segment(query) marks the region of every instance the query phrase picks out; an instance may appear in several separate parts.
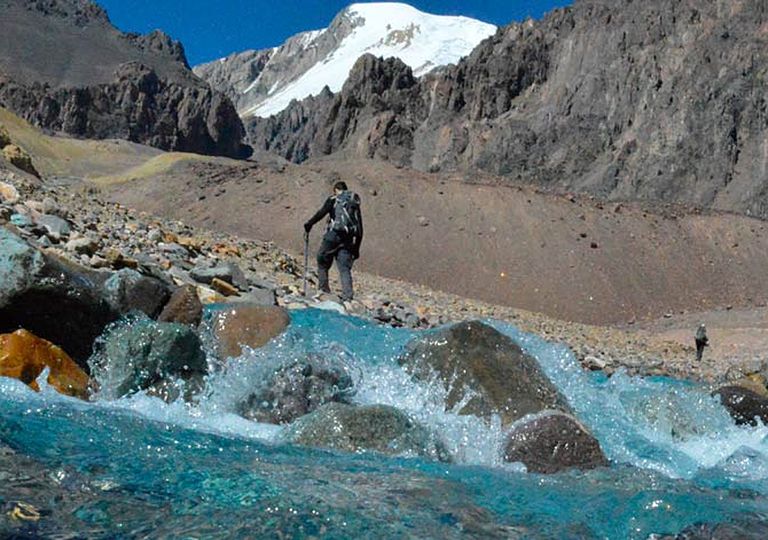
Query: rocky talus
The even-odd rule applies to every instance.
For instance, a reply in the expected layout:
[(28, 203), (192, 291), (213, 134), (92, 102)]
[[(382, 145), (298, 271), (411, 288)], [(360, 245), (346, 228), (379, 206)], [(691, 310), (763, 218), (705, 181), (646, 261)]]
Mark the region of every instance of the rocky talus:
[(182, 45), (158, 30), (147, 35), (123, 34), (112, 26), (105, 12), (94, 3), (81, 0), (69, 0), (54, 2), (35, 2), (20, 0), (4, 0), (0, 5), (4, 16), (0, 20), (0, 104), (36, 126), (78, 137), (95, 139), (120, 138), (164, 149), (234, 157), (247, 156), (248, 148), (242, 143), (244, 129), (233, 105), (227, 97), (213, 90), (190, 71)]
[(571, 8), (555, 10), (541, 20), (509, 25), (481, 44), (460, 63), (414, 81), (405, 66), (387, 59), (361, 58), (343, 89), (333, 97), (294, 104), (272, 119), (250, 119), (247, 128), (254, 144), (296, 161), (331, 154), (384, 159), (426, 171), (481, 170), (502, 175), (512, 182), (522, 182), (560, 191), (577, 190), (613, 200), (639, 199), (690, 204), (768, 217), (765, 182), (768, 157), (764, 143), (768, 126), (764, 81), (768, 64), (765, 26), (768, 20), (768, 7), (761, 0), (737, 0), (725, 3), (696, 0), (653, 0), (642, 2), (612, 2), (577, 0)]

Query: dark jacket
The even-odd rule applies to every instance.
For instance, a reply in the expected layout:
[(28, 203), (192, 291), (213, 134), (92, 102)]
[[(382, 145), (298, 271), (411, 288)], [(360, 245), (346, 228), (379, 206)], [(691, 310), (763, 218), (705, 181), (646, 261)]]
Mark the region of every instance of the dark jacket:
[(335, 196), (331, 196), (326, 200), (321, 208), (305, 223), (305, 228), (310, 228), (325, 217), (328, 216), (328, 220), (326, 228), (326, 236), (332, 234), (338, 237), (342, 244), (356, 255), (358, 256), (363, 236), (363, 220), (361, 210), (358, 214), (359, 231), (357, 235), (353, 237), (342, 235), (331, 229), (332, 224), (335, 218)]

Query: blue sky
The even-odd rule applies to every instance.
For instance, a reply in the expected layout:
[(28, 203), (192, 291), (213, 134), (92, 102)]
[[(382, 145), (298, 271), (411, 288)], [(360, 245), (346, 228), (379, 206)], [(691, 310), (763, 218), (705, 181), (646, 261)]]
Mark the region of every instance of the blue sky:
[[(112, 21), (120, 30), (144, 33), (159, 28), (184, 44), (190, 64), (194, 65), (215, 59), (237, 51), (266, 48), (279, 45), (288, 37), (302, 31), (326, 27), (336, 13), (353, 2), (349, 0), (225, 0), (221, 1), (203, 0), (96, 0), (107, 10)], [(499, 26), (530, 17), (538, 18), (553, 8), (571, 4), (568, 0), (412, 0), (407, 2), (423, 11), (438, 14), (470, 16)]]

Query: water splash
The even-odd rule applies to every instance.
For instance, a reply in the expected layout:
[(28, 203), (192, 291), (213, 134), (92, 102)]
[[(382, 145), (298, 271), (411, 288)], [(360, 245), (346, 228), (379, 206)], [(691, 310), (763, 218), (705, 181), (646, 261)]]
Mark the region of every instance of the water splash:
[[(384, 536), (461, 537), (467, 529), (485, 537), (586, 538), (646, 538), (653, 533), (675, 533), (696, 522), (759, 521), (768, 517), (768, 451), (765, 426), (736, 427), (716, 400), (695, 385), (663, 378), (634, 378), (620, 372), (611, 378), (584, 372), (568, 349), (522, 332), (507, 324), (491, 322), (535, 357), (572, 406), (577, 416), (594, 432), (614, 465), (609, 469), (541, 477), (501, 463), (499, 456), (505, 433), (498, 418), (488, 423), (444, 409), (446, 390), (438, 380), (415, 382), (395, 362), (414, 334), (335, 314), (310, 310), (294, 313), (290, 332), (263, 349), (248, 351), (209, 377), (206, 391), (196, 403), (167, 403), (141, 393), (120, 400), (83, 403), (45, 388), (37, 395), (16, 380), (0, 379), (0, 441), (38, 462), (38, 467), (74, 467), (91, 490), (74, 490), (87, 500), (72, 500), (72, 511), (94, 538), (114, 536), (116, 519), (126, 531), (154, 535), (224, 537), (291, 531), (295, 536), (368, 537)], [(281, 444), (281, 427), (247, 421), (235, 414), (237, 402), (275, 370), (311, 353), (330, 357), (342, 363), (358, 389), (353, 399), (360, 404), (383, 403), (404, 410), (445, 438), (458, 464), (446, 465), (415, 459), (396, 459), (373, 455), (347, 455)], [(28, 492), (10, 482), (1, 498)], [(50, 521), (37, 533), (61, 531)]]

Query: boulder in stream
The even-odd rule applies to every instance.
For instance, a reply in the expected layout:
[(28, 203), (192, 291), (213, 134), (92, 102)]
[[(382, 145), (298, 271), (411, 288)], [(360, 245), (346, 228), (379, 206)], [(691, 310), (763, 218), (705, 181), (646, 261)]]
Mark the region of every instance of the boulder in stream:
[(220, 358), (239, 357), (242, 353), (243, 347), (258, 348), (263, 347), (272, 339), (283, 333), (290, 324), (290, 317), (287, 311), (283, 308), (275, 306), (264, 306), (245, 303), (225, 305), (211, 312), (210, 317), (210, 328), (216, 343), (217, 352)]
[(101, 392), (108, 398), (117, 398), (146, 389), (167, 401), (172, 401), (179, 397), (175, 387), (179, 380), (187, 384), (185, 398), (189, 398), (202, 387), (203, 380), (208, 371), (207, 361), (197, 334), (188, 326), (176, 323), (163, 323), (154, 321), (141, 314), (127, 317), (111, 326), (97, 342), (91, 364), (92, 374), (101, 387)]
[(768, 397), (763, 393), (759, 393), (755, 388), (751, 388), (743, 384), (728, 384), (715, 390), (712, 394), (719, 397), (723, 405), (737, 424), (742, 425), (746, 424), (756, 426), (758, 418), (761, 422), (768, 424)]
[(509, 425), (520, 418), (547, 409), (554, 409), (571, 412), (567, 402), (554, 385), (546, 376), (534, 357), (529, 356), (510, 338), (493, 328), (479, 321), (470, 321), (457, 324), (415, 339), (410, 343), (406, 352), (399, 360), (400, 365), (416, 379), (427, 381), (436, 374), (447, 389), (446, 408), (450, 410), (466, 400), (459, 412), (465, 415), (473, 415), (488, 418), (493, 414), (499, 414), (503, 425)]
[(301, 445), (323, 447), (349, 452), (373, 451), (390, 455), (415, 455), (445, 462), (450, 462), (450, 456), (443, 442), (428, 429), (403, 412), (393, 407), (382, 405), (356, 406), (340, 403), (331, 403), (323, 406), (312, 413), (300, 418), (290, 426), (286, 436), (287, 440)]
[(250, 395), (240, 407), (240, 413), (243, 417), (260, 422), (278, 424), (288, 423), (315, 410), (326, 403), (335, 402), (346, 403), (354, 391), (352, 379), (343, 365), (337, 365), (322, 358), (310, 356), (306, 359), (280, 368), (265, 382), (260, 390)]
[(586, 470), (608, 465), (608, 462), (598, 442), (582, 424), (572, 416), (558, 411), (544, 411), (543, 413), (523, 419), (514, 424), (505, 444), (504, 453), (504, 460), (508, 462), (522, 462), (530, 472), (549, 474), (569, 469), (579, 469)]

